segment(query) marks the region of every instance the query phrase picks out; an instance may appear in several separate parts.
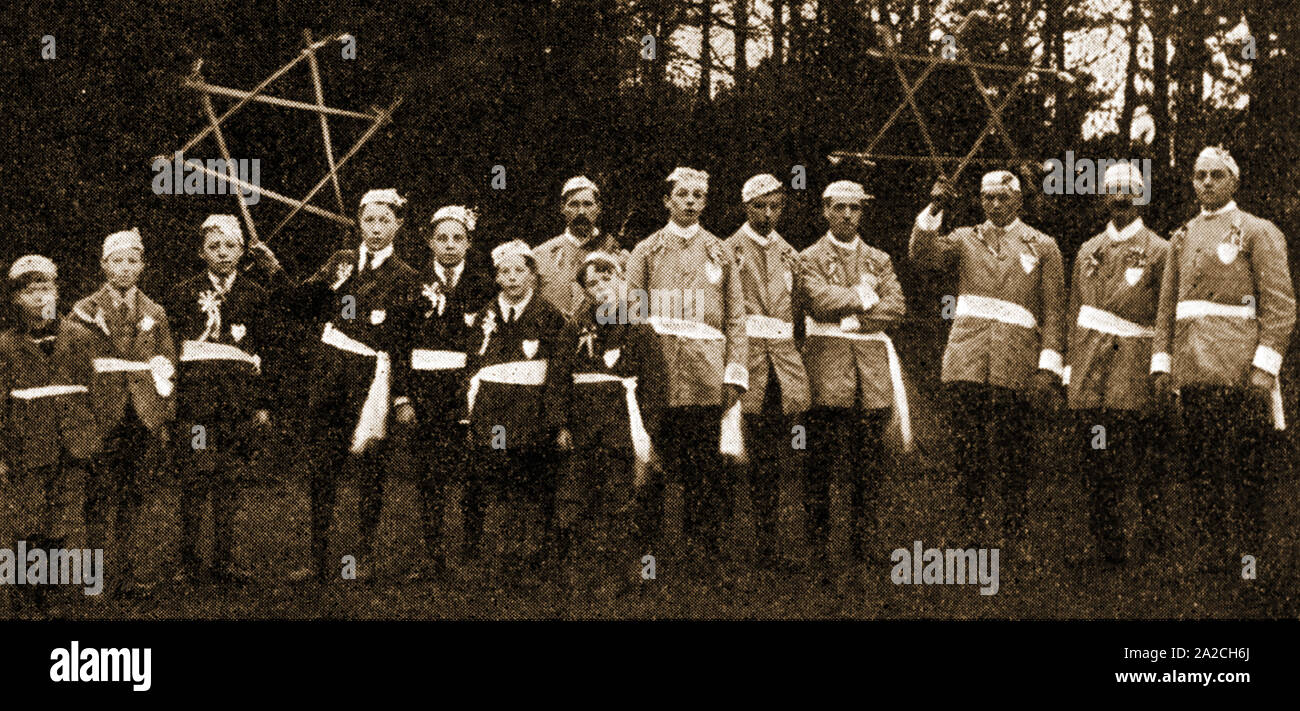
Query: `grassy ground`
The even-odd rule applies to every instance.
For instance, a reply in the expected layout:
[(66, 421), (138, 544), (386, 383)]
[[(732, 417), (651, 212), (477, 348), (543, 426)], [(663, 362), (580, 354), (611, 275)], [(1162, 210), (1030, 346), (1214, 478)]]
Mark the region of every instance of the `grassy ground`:
[[(1296, 496), (1273, 496), (1268, 514), (1274, 536), (1259, 554), (1260, 579), (1244, 582), (1237, 573), (1198, 573), (1184, 526), (1174, 529), (1165, 555), (1138, 556), (1120, 569), (1105, 569), (1094, 562), (1080, 488), (1068, 475), (1052, 473), (1032, 483), (1030, 506), (1037, 513), (1026, 543), (1001, 551), (999, 592), (982, 597), (975, 586), (893, 585), (888, 552), (921, 539), (927, 547), (963, 546), (982, 537), (952, 530), (956, 515), (950, 477), (931, 472), (909, 478), (898, 471), (883, 485), (880, 535), (874, 552), (879, 562), (844, 568), (828, 582), (804, 573), (755, 570), (747, 561), (752, 533), (749, 502), (742, 496), (729, 550), (733, 561), (719, 583), (675, 565), (670, 551), (646, 551), (658, 557), (657, 579), (639, 581), (628, 594), (605, 600), (587, 590), (567, 591), (553, 587), (491, 589), (474, 567), (442, 583), (405, 582), (406, 573), (420, 561), (418, 497), (411, 479), (390, 475), (379, 536), (377, 582), (372, 585), (343, 580), (326, 586), (287, 583), (285, 575), (308, 559), (306, 479), (296, 474), (283, 484), (268, 480), (254, 483), (243, 493), (236, 557), (257, 579), (248, 589), (224, 589), (208, 583), (190, 587), (172, 583), (179, 526), (176, 488), (159, 486), (148, 495), (140, 535), (132, 551), (140, 577), (157, 584), (149, 598), (129, 601), (107, 594), (85, 598), (77, 588), (59, 591), (51, 616), (76, 619), (207, 618), (457, 619), (614, 618), (933, 618), (945, 619), (1293, 617), (1300, 613), (1297, 591), (1295, 529), (1282, 523), (1297, 520)], [(336, 557), (350, 553), (356, 540), (356, 490), (346, 485), (340, 492), (333, 543)], [(806, 555), (793, 532), (799, 531), (798, 491), (788, 486), (782, 493), (783, 530), (790, 553)], [(834, 542), (844, 548), (843, 499), (836, 493)], [(459, 515), (452, 506), (444, 530), (450, 543), (459, 540)], [(1171, 510), (1186, 506), (1186, 487), (1177, 481), (1170, 492)], [(669, 519), (680, 510), (680, 492), (670, 486)]]
[[(87, 598), (78, 590), (60, 590), (50, 615), (75, 619), (203, 618), (208, 619), (311, 618), (347, 619), (752, 618), (919, 618), (940, 619), (1243, 618), (1300, 616), (1300, 504), (1293, 441), (1282, 444), (1292, 452), (1276, 457), (1274, 484), (1262, 525), (1270, 533), (1263, 551), (1256, 551), (1259, 579), (1244, 582), (1238, 570), (1212, 574), (1198, 571), (1196, 551), (1188, 531), (1189, 494), (1185, 476), (1176, 463), (1166, 484), (1170, 527), (1164, 553), (1136, 556), (1117, 570), (1097, 565), (1086, 521), (1084, 493), (1058, 440), (1025, 443), (1040, 449), (1043, 467), (1030, 478), (1030, 530), (1025, 543), (1001, 550), (999, 592), (982, 597), (974, 585), (893, 585), (889, 552), (921, 539), (926, 547), (999, 547), (993, 532), (959, 531), (944, 419), (933, 399), (936, 383), (919, 375), (938, 372), (938, 347), (920, 348), (916, 342), (943, 343), (939, 332), (900, 337), (899, 350), (914, 355), (905, 363), (916, 388), (912, 401), (923, 455), (894, 463), (880, 489), (880, 527), (871, 564), (839, 568), (829, 581), (804, 573), (755, 570), (748, 562), (753, 534), (749, 497), (738, 495), (736, 524), (727, 547), (732, 560), (719, 583), (675, 563), (671, 550), (646, 550), (657, 557), (657, 578), (637, 582), (628, 595), (598, 597), (588, 588), (492, 588), (474, 566), (440, 583), (404, 581), (422, 555), (417, 489), (400, 456), (387, 483), (377, 554), (378, 580), (372, 585), (343, 580), (326, 586), (289, 584), (285, 576), (308, 562), (308, 472), (286, 447), (281, 461), (264, 461), (241, 496), (236, 559), (257, 578), (246, 589), (225, 589), (207, 583), (191, 587), (172, 583), (179, 535), (178, 490), (165, 476), (150, 486), (132, 554), (140, 577), (157, 585), (148, 598), (128, 601), (108, 594)], [(331, 550), (335, 560), (356, 550), (356, 489), (346, 482), (340, 491)], [(782, 532), (787, 553), (803, 559), (798, 482), (785, 482), (782, 492)], [(832, 503), (834, 545), (845, 548), (844, 496), (836, 488)], [(670, 485), (667, 530), (670, 543), (679, 530), (681, 491)], [(443, 533), (453, 551), (460, 538), (459, 510), (449, 504)], [(1136, 517), (1132, 491), (1124, 502), (1128, 521)], [(448, 499), (458, 502), (461, 490), (452, 486)], [(1045, 423), (1041, 432), (1060, 431)]]

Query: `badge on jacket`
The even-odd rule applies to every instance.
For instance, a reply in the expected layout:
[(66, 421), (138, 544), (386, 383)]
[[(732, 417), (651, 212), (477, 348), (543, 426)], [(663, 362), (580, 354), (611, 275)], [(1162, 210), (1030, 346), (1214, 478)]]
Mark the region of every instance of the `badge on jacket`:
[(386, 311), (381, 309), (375, 309), (370, 312), (370, 321), (372, 325), (380, 325), (386, 320)]
[(246, 334), (246, 326), (243, 324), (232, 324), (230, 328), (231, 337), (235, 342), (241, 341)]
[(718, 284), (722, 276), (723, 272), (722, 267), (712, 261), (707, 261), (704, 266), (706, 278), (710, 284)]
[(1023, 251), (1020, 255), (1020, 261), (1022, 268), (1026, 274), (1031, 274), (1038, 262), (1038, 258), (1034, 255)]
[(1142, 276), (1144, 272), (1144, 267), (1128, 267), (1125, 271), (1125, 279), (1129, 286), (1135, 286)]
[(145, 315), (139, 323), (139, 327), (142, 332), (147, 332), (151, 330), (156, 323), (152, 317)]
[(606, 351), (603, 356), (603, 360), (607, 368), (613, 368), (615, 364), (618, 360), (621, 354), (621, 349), (611, 349)]
[(1239, 246), (1231, 242), (1221, 242), (1217, 248), (1217, 254), (1220, 261), (1225, 265), (1232, 263), (1236, 258), (1239, 252)]
[(533, 339), (529, 339), (521, 341), (521, 346), (526, 358), (531, 359), (536, 355), (539, 347), (539, 340)]

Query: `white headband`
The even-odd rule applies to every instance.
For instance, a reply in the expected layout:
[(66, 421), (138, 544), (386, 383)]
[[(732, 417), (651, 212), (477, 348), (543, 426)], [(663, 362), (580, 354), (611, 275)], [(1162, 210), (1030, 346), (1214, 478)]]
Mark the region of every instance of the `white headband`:
[(135, 249), (143, 252), (143, 245), (141, 236), (137, 228), (131, 228), (130, 230), (122, 231), (109, 235), (104, 241), (103, 246), (102, 257), (106, 258), (114, 252), (124, 249)]
[(666, 179), (666, 182), (680, 184), (678, 185), (699, 183), (707, 191), (709, 176), (707, 172), (686, 167), (676, 167), (669, 175)]
[(1140, 193), (1144, 187), (1144, 183), (1141, 171), (1133, 164), (1126, 162), (1121, 162), (1107, 168), (1103, 180), (1103, 186), (1108, 192), (1112, 192), (1111, 188), (1122, 190), (1126, 188), (1132, 193)]
[(477, 217), (475, 212), (463, 206), (445, 206), (440, 208), (435, 212), (430, 221), (430, 225), (435, 225), (444, 220), (453, 220), (461, 223), (468, 232), (472, 232), (475, 228)]
[(520, 256), (525, 258), (526, 260), (531, 258), (532, 253), (527, 244), (520, 240), (516, 239), (499, 245), (492, 250), (491, 256), (494, 267), (499, 266), (502, 261), (513, 256)]
[(207, 217), (201, 225), (201, 232), (206, 233), (207, 230), (212, 229), (218, 230), (224, 234), (238, 238), (242, 243), (244, 239), (239, 221), (234, 215), (220, 215), (214, 214)]
[(865, 191), (862, 185), (856, 182), (845, 180), (830, 183), (824, 190), (822, 195), (822, 199), (832, 199), (860, 203), (871, 197)]
[(1196, 167), (1221, 167), (1228, 171), (1236, 178), (1240, 179), (1240, 171), (1237, 163), (1227, 150), (1216, 146), (1210, 146), (1203, 149), (1196, 159)]
[(561, 192), (562, 199), (567, 198), (570, 193), (580, 190), (589, 189), (598, 194), (599, 190), (598, 186), (592, 181), (585, 176), (577, 176), (568, 180), (563, 186)]
[(8, 278), (12, 281), (26, 274), (37, 273), (47, 277), (51, 282), (57, 278), (57, 270), (53, 261), (41, 255), (26, 255), (15, 260), (8, 273)]
[(773, 192), (782, 188), (783, 186), (781, 182), (771, 174), (760, 174), (752, 177), (746, 181), (742, 188), (742, 202), (746, 203), (755, 198)]
[(401, 208), (406, 204), (406, 200), (399, 195), (395, 189), (383, 189), (371, 190), (365, 193), (361, 199), (360, 203), (360, 207), (364, 208), (367, 204), (373, 203), (377, 203), (389, 205), (395, 208)]
[(1002, 188), (1007, 188), (1016, 192), (1021, 192), (1020, 180), (1012, 172), (1002, 170), (988, 172), (982, 177), (981, 184), (981, 192), (986, 192), (996, 190)]

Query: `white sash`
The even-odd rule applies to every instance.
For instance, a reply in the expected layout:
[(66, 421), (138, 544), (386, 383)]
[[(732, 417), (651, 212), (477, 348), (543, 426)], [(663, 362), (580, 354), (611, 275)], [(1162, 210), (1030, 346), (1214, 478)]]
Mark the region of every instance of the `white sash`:
[(1019, 304), (996, 298), (971, 294), (963, 294), (958, 297), (955, 313), (956, 317), (971, 317), (992, 320), (1029, 329), (1034, 328), (1037, 324), (1036, 318), (1029, 310)]
[(899, 418), (901, 433), (905, 451), (910, 451), (913, 447), (913, 438), (910, 420), (910, 410), (902, 374), (901, 362), (891, 339), (882, 332), (866, 333), (846, 332), (834, 325), (816, 322), (807, 316), (806, 321), (806, 335), (810, 337), (816, 336), (880, 342), (885, 346), (893, 394), (895, 412)]
[(1145, 326), (1129, 321), (1110, 312), (1082, 304), (1077, 319), (1077, 325), (1083, 328), (1115, 336), (1129, 338), (1153, 338), (1155, 334), (1154, 328)]
[(15, 398), (25, 400), (33, 400), (39, 398), (74, 394), (87, 393), (88, 389), (83, 385), (46, 385), (42, 386), (11, 390), (10, 395)]
[(725, 340), (725, 335), (719, 330), (707, 324), (697, 321), (664, 317), (649, 317), (649, 322), (657, 334), (674, 336), (696, 340)]
[(1256, 319), (1256, 312), (1253, 304), (1231, 305), (1201, 300), (1191, 300), (1177, 302), (1175, 320), (1195, 319), (1211, 316), (1246, 319)]
[(753, 338), (773, 340), (793, 340), (793, 324), (777, 318), (756, 314), (750, 314), (746, 320), (746, 332), (748, 337)]
[(547, 365), (547, 359), (515, 361), (488, 366), (481, 369), (471, 378), (468, 393), (468, 407), (472, 415), (477, 393), (482, 382), (531, 386), (540, 386), (545, 380)]
[(454, 370), (464, 368), (466, 364), (466, 354), (462, 352), (424, 349), (413, 349), (411, 356), (411, 369), (416, 370), (431, 371)]
[(254, 370), (260, 373), (261, 356), (251, 355), (239, 348), (232, 345), (203, 341), (185, 340), (182, 344), (180, 362), (208, 361), (213, 360), (228, 360), (248, 363), (253, 366)]
[(132, 372), (150, 372), (157, 392), (162, 397), (167, 397), (172, 393), (174, 386), (171, 380), (175, 373), (175, 368), (171, 361), (162, 355), (156, 355), (149, 362), (133, 361), (117, 358), (94, 358), (92, 364), (95, 371), (101, 373)]
[(635, 395), (637, 384), (637, 377), (624, 378), (604, 373), (575, 373), (572, 380), (576, 384), (582, 384), (612, 382), (619, 382), (624, 386), (626, 403), (629, 418), (631, 439), (637, 460), (641, 462), (648, 462), (650, 457), (651, 443), (649, 435), (645, 428), (638, 402)]
[(348, 352), (367, 357), (374, 357), (376, 361), (375, 371), (353, 435), (350, 451), (355, 454), (360, 454), (374, 441), (382, 440), (386, 435), (386, 428), (389, 403), (391, 367), (390, 358), (386, 352), (376, 351), (363, 343), (357, 341), (333, 326), (331, 322), (326, 322), (321, 339), (323, 343)]

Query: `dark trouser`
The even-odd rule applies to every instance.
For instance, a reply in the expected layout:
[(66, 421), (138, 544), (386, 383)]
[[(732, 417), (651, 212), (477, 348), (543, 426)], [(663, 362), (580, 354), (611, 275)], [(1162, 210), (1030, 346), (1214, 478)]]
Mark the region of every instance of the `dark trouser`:
[[(717, 406), (688, 406), (667, 409), (662, 415), (658, 437), (654, 440), (662, 458), (666, 476), (680, 482), (683, 488), (683, 509), (682, 534), (689, 548), (702, 548), (709, 557), (720, 556), (724, 531), (723, 522), (730, 520), (731, 504), (727, 469), (720, 450), (722, 408)], [(656, 528), (661, 524), (665, 482), (660, 477), (651, 477), (645, 492), (651, 525)]]
[(383, 476), (387, 468), (386, 454), (387, 442), (377, 442), (361, 455), (350, 454), (352, 428), (342, 429), (328, 428), (334, 431), (317, 439), (317, 457), (312, 468), (312, 559), (316, 566), (316, 576), (322, 579), (332, 577), (329, 569), (342, 569), (329, 563), (329, 527), (334, 518), (334, 503), (338, 496), (338, 481), (347, 465), (351, 464), (356, 476), (357, 497), (360, 510), (357, 514), (357, 552), (359, 563), (373, 567), (374, 533), (379, 528), (383, 502)]
[(977, 536), (982, 528), (981, 523), (991, 518), (986, 503), (986, 494), (991, 481), (998, 482), (1003, 506), (1002, 533), (1003, 537), (1017, 537), (1024, 532), (1026, 499), (1030, 469), (1034, 461), (1035, 442), (1032, 421), (1034, 411), (1028, 395), (1003, 387), (960, 381), (946, 384), (949, 409), (951, 413), (959, 496), (962, 500), (961, 526), (965, 535)]
[(190, 575), (197, 575), (202, 563), (198, 548), (204, 506), (211, 497), (213, 523), (212, 568), (219, 573), (229, 572), (233, 568), (234, 522), (239, 506), (238, 469), (247, 462), (240, 442), (236, 424), (222, 421), (205, 424), (205, 436), (202, 448), (196, 448), (192, 423), (181, 422), (176, 429), (177, 463), (180, 469), (181, 565)]
[(1264, 538), (1264, 506), (1269, 480), (1263, 469), (1267, 448), (1272, 440), (1266, 400), (1245, 390), (1184, 386), (1181, 390), (1192, 492), (1193, 526), (1212, 555), (1211, 565), (1239, 564), (1241, 555), (1258, 555)]
[(1075, 429), (1072, 447), (1078, 454), (1078, 466), (1088, 498), (1089, 527), (1102, 556), (1113, 563), (1125, 559), (1126, 536), (1121, 511), (1127, 482), (1132, 482), (1138, 496), (1143, 533), (1158, 545), (1163, 542), (1164, 498), (1166, 491), (1163, 479), (1162, 449), (1169, 441), (1163, 418), (1134, 411), (1095, 408), (1074, 411)]
[(489, 565), (494, 571), (503, 560), (513, 567), (522, 566), (529, 557), (533, 565), (539, 564), (553, 535), (555, 507), (554, 467), (547, 449), (535, 446), (522, 446), (507, 449), (480, 448), (474, 454), (462, 501), (464, 547), (468, 555), (478, 553), (484, 533), (488, 510), (498, 509), (500, 528), (489, 552)]
[(750, 462), (749, 471), (749, 483), (755, 518), (757, 553), (760, 561), (771, 561), (778, 553), (779, 498), (782, 481), (793, 482), (802, 476), (805, 449), (794, 449), (794, 427), (801, 419), (796, 415), (786, 416), (783, 411), (780, 384), (773, 369), (769, 369), (768, 382), (760, 412), (745, 415)]
[(819, 558), (826, 554), (830, 541), (830, 486), (833, 481), (848, 489), (850, 509), (849, 539), (853, 556), (860, 559), (868, 537), (875, 535), (877, 520), (877, 498), (882, 475), (883, 435), (890, 416), (889, 409), (860, 410), (852, 408), (832, 408), (818, 407), (809, 411), (808, 418), (809, 465), (806, 475), (805, 504), (805, 522), (809, 544)]
[(633, 484), (634, 454), (630, 448), (613, 449), (598, 445), (589, 448), (573, 451), (560, 468), (562, 473), (556, 496), (556, 526), (560, 544), (556, 557), (563, 557), (574, 544), (583, 549), (575, 552), (582, 560), (592, 560), (602, 572), (602, 577), (614, 577), (631, 568), (641, 554), (632, 548), (639, 537), (636, 533), (633, 506), (635, 497)]
[[(16, 470), (10, 473), (10, 484), (4, 497), (0, 498), (0, 546), (16, 550), (18, 541), (26, 541), (28, 550), (38, 549), (47, 550), (67, 547), (74, 505), (72, 493), (67, 476), (71, 463), (61, 457), (56, 463), (36, 467)], [(38, 610), (44, 607), (46, 593), (51, 586), (30, 584), (0, 586), (14, 589), (7, 595), (0, 589), (0, 599), (10, 598), (16, 609), (28, 605)], [(26, 565), (26, 561), (19, 561), (17, 565)]]
[(446, 490), (449, 483), (462, 481), (464, 477), (465, 455), (467, 443), (465, 428), (458, 423), (438, 423), (434, 425), (422, 428), (412, 447), (419, 474), (419, 489), (422, 533), (428, 557), (437, 564), (441, 564), (445, 556), (442, 544), (442, 526), (444, 518)]
[[(141, 482), (149, 468), (152, 444), (155, 436), (140, 421), (132, 405), (128, 402), (124, 415), (106, 437), (100, 452), (93, 456), (86, 481), (84, 508), (83, 512), (87, 530), (87, 548), (102, 547), (113, 551), (112, 559), (120, 561), (119, 576), (123, 581), (131, 576), (133, 569), (129, 548), (142, 499)], [(114, 509), (114, 545), (110, 548), (107, 544), (108, 520), (110, 501)]]

